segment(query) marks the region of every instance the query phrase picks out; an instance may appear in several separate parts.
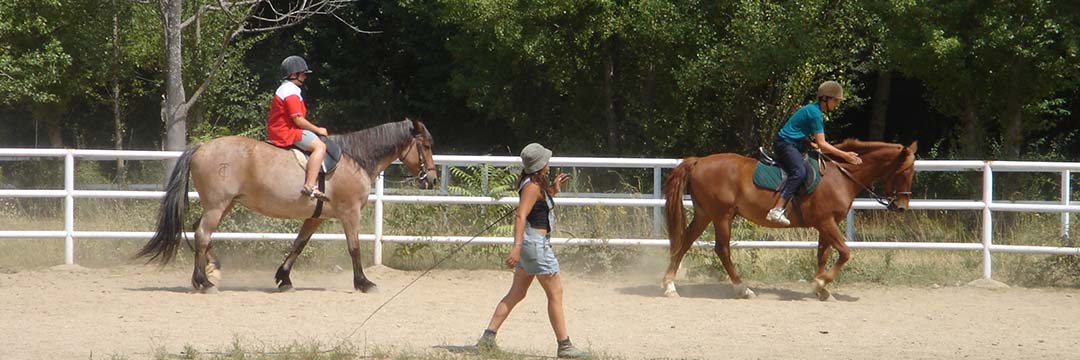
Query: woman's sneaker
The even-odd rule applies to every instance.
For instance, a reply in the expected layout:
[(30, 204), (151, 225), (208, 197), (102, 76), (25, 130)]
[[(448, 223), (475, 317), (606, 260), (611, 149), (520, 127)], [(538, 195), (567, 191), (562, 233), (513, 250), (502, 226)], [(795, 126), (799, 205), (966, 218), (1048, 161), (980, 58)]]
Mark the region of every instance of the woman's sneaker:
[(588, 353), (575, 347), (571, 342), (569, 338), (558, 341), (557, 358), (582, 358), (587, 357)]
[(785, 214), (785, 210), (782, 208), (774, 208), (769, 211), (767, 215), (766, 220), (780, 224), (785, 226), (790, 225), (790, 221), (786, 218)]
[(476, 346), (481, 353), (494, 352), (498, 352), (499, 350), (496, 341), (496, 333), (490, 330), (485, 329), (484, 333), (479, 339)]

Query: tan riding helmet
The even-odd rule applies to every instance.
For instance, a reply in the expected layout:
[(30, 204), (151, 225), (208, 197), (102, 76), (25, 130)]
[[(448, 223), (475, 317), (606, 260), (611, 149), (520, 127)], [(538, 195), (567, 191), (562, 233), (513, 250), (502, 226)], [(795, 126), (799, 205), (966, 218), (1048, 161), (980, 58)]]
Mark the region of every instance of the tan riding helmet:
[(820, 97), (825, 96), (842, 100), (844, 99), (842, 86), (838, 82), (829, 80), (822, 83), (819, 87), (817, 92), (817, 96)]

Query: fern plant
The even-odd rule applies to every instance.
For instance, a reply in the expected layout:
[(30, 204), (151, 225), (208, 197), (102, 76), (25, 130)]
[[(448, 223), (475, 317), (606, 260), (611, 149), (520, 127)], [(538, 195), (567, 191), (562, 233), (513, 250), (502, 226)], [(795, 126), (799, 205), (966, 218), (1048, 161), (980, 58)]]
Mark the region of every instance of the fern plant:
[[(494, 199), (516, 196), (516, 186), (517, 176), (515, 171), (521, 168), (502, 168), (489, 164), (481, 164), (462, 168), (456, 167), (449, 168), (455, 184), (446, 188), (451, 195), (476, 197), (482, 196)], [(499, 204), (494, 205), (498, 211), (488, 211), (489, 205), (461, 207), (454, 207), (449, 216), (460, 219), (466, 219), (471, 223), (469, 232), (478, 230), (516, 207), (512, 204)], [(426, 252), (444, 253), (449, 247), (425, 243), (411, 243), (398, 245), (394, 251), (395, 255), (407, 258), (414, 257)], [(468, 255), (478, 258), (490, 258), (498, 260), (509, 250), (509, 246), (495, 245), (493, 246), (478, 246), (468, 249)], [(509, 236), (513, 230), (513, 223), (503, 219), (500, 223), (481, 236)]]
[[(481, 164), (462, 168), (456, 167), (449, 168), (458, 185), (448, 186), (448, 192), (454, 195), (465, 196), (482, 196), (497, 199), (516, 196), (518, 175), (519, 169), (515, 167), (501, 168), (491, 164)], [(495, 220), (494, 216), (499, 216), (513, 209), (515, 205), (507, 204), (501, 204), (497, 207), (502, 210), (493, 215), (486, 212), (487, 206), (481, 206), (479, 219), (483, 219), (487, 222)], [(493, 229), (493, 233), (498, 234), (512, 233), (513, 225), (511, 223), (499, 225)]]

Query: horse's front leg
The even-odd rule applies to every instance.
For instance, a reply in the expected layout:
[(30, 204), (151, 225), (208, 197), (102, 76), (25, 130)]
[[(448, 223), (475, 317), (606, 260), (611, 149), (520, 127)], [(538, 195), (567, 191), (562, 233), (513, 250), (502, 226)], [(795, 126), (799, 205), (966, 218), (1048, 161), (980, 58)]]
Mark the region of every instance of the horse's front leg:
[(305, 248), (310, 238), (319, 226), (324, 220), (316, 218), (310, 218), (305, 221), (300, 230), (291, 250), (275, 274), (275, 278), (279, 291), (288, 291), (292, 289), (292, 285), (290, 277), (290, 272), (295, 261)]
[(360, 215), (359, 210), (341, 217), (341, 219), (347, 240), (348, 247), (348, 251), (352, 261), (354, 278), (354, 288), (364, 293), (377, 291), (376, 284), (367, 279), (364, 274), (361, 261), (360, 244), (358, 234)]

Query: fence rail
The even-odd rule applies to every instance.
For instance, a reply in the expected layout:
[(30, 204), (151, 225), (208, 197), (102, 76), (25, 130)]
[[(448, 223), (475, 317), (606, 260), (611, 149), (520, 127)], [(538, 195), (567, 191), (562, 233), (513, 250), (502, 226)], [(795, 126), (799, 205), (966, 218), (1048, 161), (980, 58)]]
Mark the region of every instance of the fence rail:
[[(1080, 248), (1070, 247), (1002, 245), (993, 243), (992, 224), (994, 212), (1057, 212), (1062, 214), (1060, 237), (1069, 237), (1069, 213), (1080, 212), (1080, 203), (1071, 202), (1071, 172), (1080, 171), (1080, 162), (959, 161), (949, 160), (917, 160), (915, 166), (916, 172), (945, 171), (982, 171), (982, 200), (931, 200), (911, 199), (910, 210), (981, 210), (981, 243), (879, 242), (850, 242), (849, 246), (856, 249), (952, 250), (981, 251), (983, 255), (983, 277), (992, 277), (992, 252), (1080, 255)], [(64, 158), (64, 189), (0, 189), (0, 197), (35, 198), (64, 198), (64, 231), (0, 231), (0, 238), (65, 238), (65, 264), (74, 264), (74, 239), (145, 239), (152, 236), (152, 232), (75, 231), (74, 208), (76, 198), (161, 199), (165, 194), (161, 191), (75, 190), (75, 160), (161, 160), (178, 158), (181, 152), (113, 150), (58, 149), (24, 149), (0, 148), (0, 157), (13, 161), (42, 157)], [(653, 193), (613, 198), (609, 195), (576, 194), (577, 197), (559, 197), (559, 205), (584, 206), (598, 205), (654, 208), (654, 227), (660, 229), (660, 211), (664, 203), (660, 193), (662, 170), (677, 166), (680, 159), (553, 157), (550, 164), (555, 167), (619, 168), (653, 169)], [(516, 197), (499, 198), (439, 195), (385, 195), (384, 179), (381, 174), (376, 178), (374, 193), (368, 197), (375, 210), (373, 234), (360, 234), (360, 240), (375, 242), (374, 263), (382, 263), (382, 243), (437, 242), (459, 243), (469, 240), (464, 236), (383, 235), (383, 212), (385, 203), (490, 205), (497, 204), (517, 204)], [(1061, 202), (1029, 201), (994, 201), (993, 196), (993, 172), (1038, 172), (1061, 173)], [(519, 164), (518, 157), (498, 156), (435, 155), (434, 162), (442, 167), (443, 179), (447, 179), (448, 167), (484, 164), (510, 166)], [(578, 245), (603, 244), (622, 246), (667, 246), (667, 239), (603, 239), (553, 238), (552, 243)], [(816, 248), (816, 242), (788, 241), (732, 241), (732, 247), (740, 248)], [(214, 233), (213, 239), (244, 240), (293, 240), (295, 233)], [(883, 210), (884, 206), (870, 199), (856, 199), (848, 216), (847, 235), (852, 239), (854, 232), (854, 210)], [(514, 241), (508, 237), (478, 237), (473, 244), (505, 244)], [(312, 240), (345, 240), (344, 234), (314, 234)], [(705, 247), (711, 244), (699, 242), (694, 246)], [(690, 200), (684, 200), (684, 206), (691, 206)], [(190, 196), (197, 199), (197, 193), (191, 191)], [(442, 193), (447, 193), (444, 180)]]

